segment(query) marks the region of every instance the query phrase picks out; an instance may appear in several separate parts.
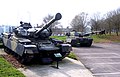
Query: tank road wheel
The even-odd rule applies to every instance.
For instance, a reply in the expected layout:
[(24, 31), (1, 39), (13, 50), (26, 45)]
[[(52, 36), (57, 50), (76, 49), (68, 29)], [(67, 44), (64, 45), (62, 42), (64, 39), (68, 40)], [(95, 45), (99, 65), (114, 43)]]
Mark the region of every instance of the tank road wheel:
[(7, 47), (4, 46), (4, 51), (7, 52)]
[[(33, 58), (34, 57), (28, 54), (24, 54), (22, 55), (24, 56), (20, 57), (19, 61), (20, 59), (20, 63), (25, 64), (29, 63)], [(19, 57), (18, 56), (18, 58), (19, 58)]]
[(21, 58), (22, 57), (17, 54), (16, 57), (17, 60), (19, 61)]
[(4, 50), (7, 54), (11, 54), (10, 53), (9, 49), (5, 46), (4, 45)]
[(26, 64), (26, 60), (25, 59), (21, 57), (20, 60), (21, 65), (22, 64)]
[(85, 46), (89, 47), (93, 44), (91, 43), (89, 43)]
[(76, 39), (72, 39), (71, 42), (71, 44), (74, 48), (77, 44), (77, 40)]
[(89, 47), (92, 45), (92, 41), (89, 42), (89, 44), (88, 42), (86, 46)]
[(27, 55), (22, 55), (24, 56), (20, 57), (20, 63), (25, 64), (27, 63)]

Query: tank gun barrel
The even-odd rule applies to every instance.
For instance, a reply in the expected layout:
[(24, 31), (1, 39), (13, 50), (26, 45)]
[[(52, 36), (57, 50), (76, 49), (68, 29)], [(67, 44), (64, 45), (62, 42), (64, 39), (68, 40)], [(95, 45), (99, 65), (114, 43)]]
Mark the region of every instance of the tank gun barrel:
[(56, 21), (61, 19), (62, 17), (63, 16), (59, 13), (57, 13), (53, 19), (52, 19), (46, 24), (42, 27), (43, 28), (39, 30), (34, 34), (37, 35), (43, 31), (43, 30), (48, 28), (50, 25)]

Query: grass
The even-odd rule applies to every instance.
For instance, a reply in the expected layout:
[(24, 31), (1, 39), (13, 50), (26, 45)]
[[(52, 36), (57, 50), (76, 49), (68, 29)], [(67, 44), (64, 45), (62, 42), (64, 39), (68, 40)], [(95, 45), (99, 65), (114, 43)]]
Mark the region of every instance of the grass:
[(77, 56), (72, 52), (70, 52), (70, 53), (67, 57), (77, 60), (78, 60)]
[(120, 42), (120, 36), (117, 36), (113, 34), (111, 35), (106, 34), (108, 35), (93, 35), (92, 37), (94, 42), (97, 43), (105, 43), (116, 42), (116, 43)]
[(59, 40), (66, 41), (66, 38), (68, 37), (64, 36), (52, 36), (49, 38), (54, 38)]
[(91, 37), (93, 38), (93, 42), (96, 43), (101, 43), (112, 42), (110, 40), (106, 39), (105, 38), (102, 34), (102, 36), (94, 35)]
[(0, 77), (25, 77), (22, 73), (15, 68), (3, 58), (0, 56)]
[(120, 34), (119, 36), (113, 35), (107, 35), (105, 39), (107, 39), (114, 42), (120, 42)]
[[(93, 38), (93, 42), (96, 43), (105, 43), (116, 42), (120, 42), (120, 35), (118, 36), (115, 34), (110, 34), (112, 35), (107, 34), (105, 35), (92, 35), (91, 38)], [(65, 41), (67, 37), (65, 36), (51, 36), (51, 38), (55, 38), (59, 40)]]

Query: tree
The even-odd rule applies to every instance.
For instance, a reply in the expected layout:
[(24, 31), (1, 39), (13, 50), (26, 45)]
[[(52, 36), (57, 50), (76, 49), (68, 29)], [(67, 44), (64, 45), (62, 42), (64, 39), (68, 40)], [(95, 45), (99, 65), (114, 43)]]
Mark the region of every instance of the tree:
[(81, 13), (75, 16), (73, 20), (71, 22), (71, 24), (70, 24), (73, 29), (77, 31), (84, 32), (86, 27), (87, 27), (88, 22), (87, 19), (88, 14), (87, 14), (84, 12)]
[(94, 14), (93, 18), (91, 18), (90, 23), (91, 21), (91, 26), (92, 30), (98, 31), (99, 29), (100, 31), (100, 25), (101, 23), (99, 13), (95, 13), (97, 14)]
[(117, 11), (113, 11), (113, 16), (112, 17), (113, 21), (114, 29), (117, 35), (117, 37), (120, 29), (120, 9), (115, 10)]
[(110, 36), (113, 29), (113, 18), (112, 20), (113, 13), (112, 12), (108, 12), (106, 15), (105, 21), (103, 21), (107, 24), (103, 27), (106, 27), (107, 32), (109, 32)]
[(106, 22), (108, 23), (108, 28), (110, 35), (112, 31), (116, 32), (117, 35), (117, 37), (120, 30), (120, 9), (116, 9), (118, 10), (111, 11), (108, 13), (107, 14)]

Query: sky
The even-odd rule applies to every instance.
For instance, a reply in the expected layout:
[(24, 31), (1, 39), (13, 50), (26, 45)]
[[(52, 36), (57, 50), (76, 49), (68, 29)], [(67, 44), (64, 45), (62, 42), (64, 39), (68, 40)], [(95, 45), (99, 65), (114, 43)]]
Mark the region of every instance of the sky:
[(89, 16), (91, 16), (96, 13), (104, 14), (110, 11), (115, 10), (118, 8), (120, 8), (120, 0), (0, 0), (0, 25), (8, 25), (19, 26), (19, 23), (20, 21), (29, 22), (33, 25), (39, 24), (39, 26), (42, 22), (43, 18), (47, 16), (49, 14), (54, 15), (59, 12), (60, 13), (62, 14), (62, 18), (63, 19), (59, 20), (63, 26), (64, 27), (70, 26), (70, 23), (75, 16), (76, 15), (81, 13), (82, 12), (88, 13)]

